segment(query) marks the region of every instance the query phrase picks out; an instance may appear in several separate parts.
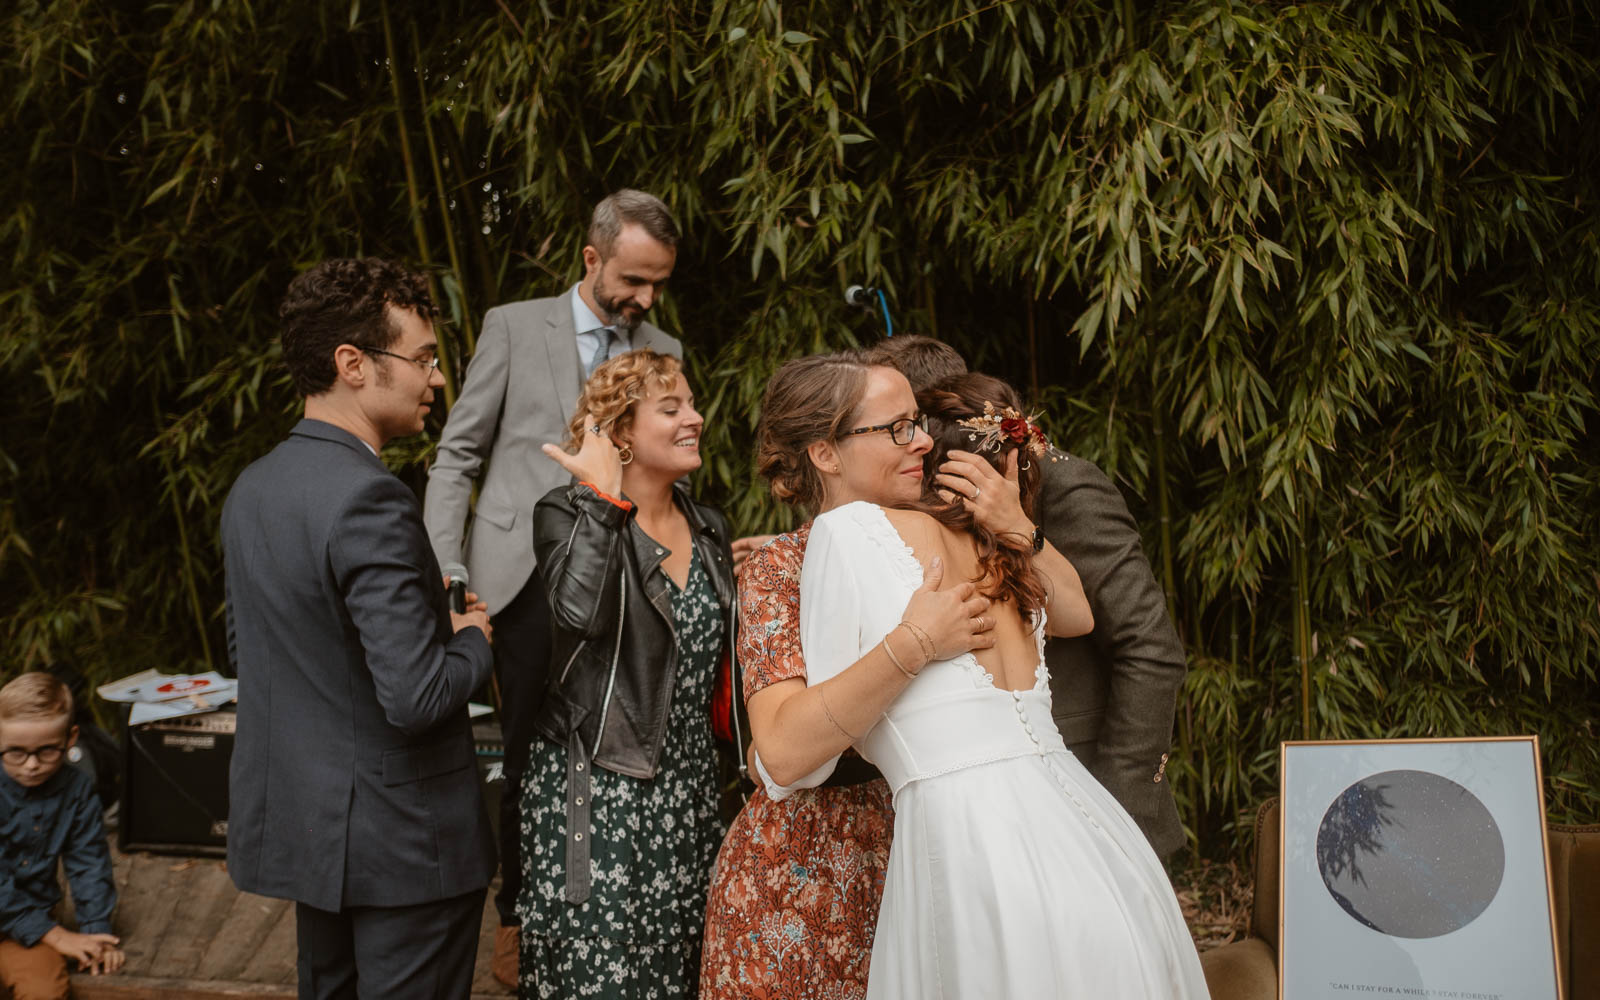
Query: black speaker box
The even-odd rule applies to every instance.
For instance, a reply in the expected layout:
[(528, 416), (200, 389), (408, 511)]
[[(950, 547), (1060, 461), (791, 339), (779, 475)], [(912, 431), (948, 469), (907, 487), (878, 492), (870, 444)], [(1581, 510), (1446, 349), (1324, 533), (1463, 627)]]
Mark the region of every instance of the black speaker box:
[(212, 712), (124, 727), (124, 778), (119, 823), (120, 850), (223, 856), (226, 852), (229, 765), (233, 748), (236, 718), (232, 705)]

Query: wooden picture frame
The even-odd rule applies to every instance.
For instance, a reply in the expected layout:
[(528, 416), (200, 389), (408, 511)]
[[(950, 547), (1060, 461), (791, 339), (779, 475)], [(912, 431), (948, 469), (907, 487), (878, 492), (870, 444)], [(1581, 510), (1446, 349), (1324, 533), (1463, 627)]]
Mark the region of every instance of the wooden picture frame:
[(1479, 738), (1285, 742), (1281, 747), (1279, 990), (1280, 1000), (1352, 1000), (1379, 997), (1417, 997), (1429, 1000), (1563, 1000), (1537, 736)]

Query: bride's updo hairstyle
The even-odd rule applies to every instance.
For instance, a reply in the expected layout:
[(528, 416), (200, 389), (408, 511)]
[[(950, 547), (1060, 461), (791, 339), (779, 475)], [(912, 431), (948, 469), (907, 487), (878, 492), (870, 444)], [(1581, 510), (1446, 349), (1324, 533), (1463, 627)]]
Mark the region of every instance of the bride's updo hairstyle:
[(1043, 608), (1047, 595), (1043, 580), (1034, 569), (1032, 539), (1011, 534), (996, 535), (978, 524), (959, 498), (949, 503), (937, 492), (936, 476), (952, 449), (977, 454), (1004, 476), (1008, 454), (1018, 451), (1018, 477), (1022, 509), (1032, 520), (1041, 478), (1039, 463), (1051, 458), (1033, 454), (1029, 444), (1036, 439), (1027, 432), (1019, 442), (1000, 432), (985, 434), (960, 422), (985, 418), (987, 402), (993, 414), (1008, 409), (1023, 413), (1022, 403), (1013, 388), (999, 378), (968, 371), (946, 379), (916, 395), (922, 414), (927, 417), (933, 447), (924, 459), (924, 496), (914, 509), (922, 510), (951, 530), (966, 532), (976, 540), (981, 577), (974, 581), (980, 593), (994, 601), (1012, 601), (1020, 614)]
[(813, 443), (834, 439), (850, 423), (865, 395), (870, 367), (860, 352), (851, 350), (794, 359), (781, 366), (769, 381), (762, 401), (756, 457), (757, 472), (768, 481), (773, 498), (814, 514), (823, 502), (823, 483), (806, 450)]

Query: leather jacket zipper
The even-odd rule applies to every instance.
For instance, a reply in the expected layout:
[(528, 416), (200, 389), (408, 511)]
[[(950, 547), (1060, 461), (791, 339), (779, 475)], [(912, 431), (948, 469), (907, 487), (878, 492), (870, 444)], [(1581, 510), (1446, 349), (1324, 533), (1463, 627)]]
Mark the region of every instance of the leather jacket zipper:
[(558, 685), (564, 686), (569, 673), (577, 658), (587, 643), (587, 640), (580, 639), (573, 652), (563, 669), (558, 679)]
[[(668, 656), (673, 682), (668, 688), (668, 697), (663, 699), (664, 703), (658, 722), (658, 732), (665, 734), (675, 694), (676, 682), (676, 672), (679, 665), (679, 650), (670, 597), (666, 601), (668, 610), (663, 616), (670, 640)], [(659, 744), (652, 763), (652, 768), (659, 771), (661, 756), (665, 743), (664, 736)], [(665, 577), (665, 571), (658, 565), (656, 572), (660, 572)], [(691, 542), (691, 549), (695, 548), (697, 539)], [(685, 586), (688, 582), (687, 576)]]
[(598, 757), (611, 702), (613, 695), (626, 617), (627, 574), (625, 570), (619, 577), (620, 581), (618, 619), (616, 635), (605, 694), (602, 703), (602, 709), (591, 759)]
[[(577, 658), (587, 643), (587, 639), (580, 639), (566, 664), (562, 670), (558, 679), (558, 685), (564, 686), (569, 673)], [(573, 542), (577, 532), (578, 524), (575, 518), (566, 545), (566, 549), (569, 559)]]

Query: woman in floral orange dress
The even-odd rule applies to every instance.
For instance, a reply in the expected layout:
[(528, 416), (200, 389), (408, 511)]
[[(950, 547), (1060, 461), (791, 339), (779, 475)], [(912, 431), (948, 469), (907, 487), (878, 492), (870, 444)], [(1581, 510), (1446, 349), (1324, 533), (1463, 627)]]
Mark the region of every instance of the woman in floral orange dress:
[[(877, 719), (924, 662), (993, 644), (986, 603), (968, 582), (940, 592), (941, 567), (936, 560), (904, 611), (905, 626), (834, 679), (807, 688), (799, 635), (799, 582), (810, 522), (752, 553), (741, 572), (739, 655), (761, 783), (729, 830), (713, 869), (701, 970), (701, 997), (707, 1000), (856, 1000), (864, 995), (893, 824), (889, 790), (880, 775), (846, 748)], [(773, 376), (763, 400), (758, 465), (776, 498), (814, 514), (857, 499), (889, 505), (915, 501), (922, 493), (923, 458), (931, 445), (906, 378), (893, 369), (869, 364), (855, 351), (789, 361)]]

